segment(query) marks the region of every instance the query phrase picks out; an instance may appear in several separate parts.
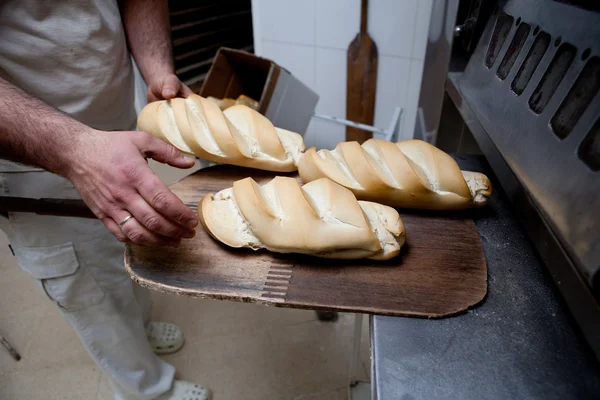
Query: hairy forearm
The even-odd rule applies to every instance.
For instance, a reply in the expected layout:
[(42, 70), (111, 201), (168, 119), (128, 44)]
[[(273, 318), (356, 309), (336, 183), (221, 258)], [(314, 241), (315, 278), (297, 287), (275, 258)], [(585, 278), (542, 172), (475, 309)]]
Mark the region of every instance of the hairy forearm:
[(69, 164), (69, 156), (73, 151), (82, 135), (91, 133), (92, 129), (37, 99), (0, 77), (0, 158), (38, 167), (60, 174), (66, 175)]
[(170, 36), (170, 29), (168, 5), (166, 0), (120, 0), (122, 19), (130, 49), (143, 76), (148, 83), (156, 76), (174, 73), (173, 57)]

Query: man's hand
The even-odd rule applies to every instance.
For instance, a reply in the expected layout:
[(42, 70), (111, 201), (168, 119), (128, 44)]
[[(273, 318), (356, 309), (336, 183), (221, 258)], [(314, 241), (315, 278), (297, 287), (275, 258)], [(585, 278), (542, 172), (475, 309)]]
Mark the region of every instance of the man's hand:
[[(93, 129), (56, 110), (0, 77), (0, 157), (29, 165), (37, 166), (65, 177), (71, 181), (92, 211), (119, 240), (148, 245), (178, 245), (182, 239), (194, 236), (194, 229), (198, 223), (196, 214), (181, 202), (151, 170), (145, 158), (151, 158), (178, 168), (191, 168), (195, 162), (185, 157), (173, 147), (146, 133), (137, 131), (115, 132), (106, 132)], [(134, 217), (120, 227), (118, 223), (130, 216)]]
[[(69, 157), (69, 168), (64, 174), (75, 186), (90, 209), (121, 242), (129, 241), (144, 245), (178, 245), (182, 238), (192, 238), (195, 233), (194, 228), (198, 225), (197, 217), (191, 209), (183, 204), (151, 170), (146, 161), (146, 157), (179, 168), (189, 168), (194, 165), (194, 161), (183, 156), (178, 150), (144, 132), (135, 131), (119, 132), (90, 131), (82, 133)], [(120, 227), (119, 223), (130, 215), (134, 217)]]
[(123, 23), (129, 47), (140, 70), (148, 86), (147, 98), (149, 102), (177, 97), (186, 97), (193, 92), (178, 79), (175, 73), (174, 62), (171, 41), (171, 32), (169, 16), (168, 1), (164, 0), (119, 0)]
[(182, 97), (184, 98), (193, 93), (191, 89), (179, 80), (177, 76), (173, 74), (165, 74), (151, 79), (148, 83), (148, 87), (147, 96), (148, 102), (151, 102), (159, 100), (166, 100), (178, 97)]

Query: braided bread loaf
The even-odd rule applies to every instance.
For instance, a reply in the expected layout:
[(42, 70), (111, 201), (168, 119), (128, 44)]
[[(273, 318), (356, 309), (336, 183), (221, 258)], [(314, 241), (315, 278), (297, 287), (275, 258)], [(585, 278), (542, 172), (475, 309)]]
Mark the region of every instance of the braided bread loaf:
[(279, 172), (288, 172), (297, 170), (296, 161), (305, 147), (302, 138), (299, 134), (275, 127), (266, 117), (244, 105), (236, 105), (221, 111), (218, 105), (193, 93), (185, 99), (177, 98), (149, 103), (141, 112), (138, 118), (139, 128), (187, 153), (210, 161)]
[(204, 227), (211, 236), (231, 247), (265, 248), (274, 252), (287, 253), (291, 252), (308, 254), (328, 258), (354, 259), (366, 257), (377, 260), (389, 259), (397, 255), (405, 240), (405, 230), (399, 215), (395, 209), (375, 203), (356, 200), (351, 191), (327, 179), (320, 179), (302, 186), (292, 177), (277, 177), (261, 187), (251, 177), (234, 182), (233, 187), (205, 196), (198, 205), (198, 216)]
[(300, 159), (298, 165), (299, 175), (305, 183), (326, 177), (352, 190), (357, 198), (374, 201), (396, 207), (426, 209), (449, 210), (484, 206), (492, 192), (491, 182), (484, 174), (461, 170), (455, 161), (447, 154), (429, 143), (418, 140), (409, 140), (397, 143), (374, 139), (369, 139), (361, 145), (356, 142), (341, 142), (333, 151), (309, 149)]

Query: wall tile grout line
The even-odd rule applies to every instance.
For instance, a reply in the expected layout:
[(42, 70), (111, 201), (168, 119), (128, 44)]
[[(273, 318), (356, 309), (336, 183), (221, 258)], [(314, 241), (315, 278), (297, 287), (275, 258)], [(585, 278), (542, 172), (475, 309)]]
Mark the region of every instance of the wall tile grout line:
[(417, 3), (417, 7), (415, 13), (413, 17), (415, 21), (418, 21), (414, 24), (413, 31), (413, 41), (412, 39), (410, 54), (411, 58), (411, 60), (414, 55), (417, 29), (417, 24), (419, 20), (418, 18), (419, 14), (419, 12), (422, 8), (423, 4), (423, 1), (418, 1)]
[[(340, 51), (341, 52), (346, 52), (348, 49), (343, 49), (331, 46), (321, 45), (312, 45), (308, 44), (291, 42), (275, 39), (263, 39), (263, 42), (269, 42), (279, 44), (284, 44), (286, 45), (303, 47), (319, 49)], [(423, 59), (411, 56), (403, 56), (395, 54), (387, 53), (383, 52), (379, 52), (379, 56), (402, 59), (406, 60), (423, 61)], [(315, 75), (316, 73), (316, 61), (314, 65), (315, 69)]]
[[(412, 74), (412, 62), (409, 62), (408, 71), (408, 77), (409, 81), (404, 96), (404, 104), (405, 104), (402, 115), (402, 119), (401, 123), (402, 125), (401, 130), (398, 136), (399, 141), (405, 138), (406, 138), (406, 131), (407, 127), (406, 126), (407, 122), (406, 113), (408, 106), (410, 86), (410, 82)], [(414, 131), (413, 134), (414, 136)]]

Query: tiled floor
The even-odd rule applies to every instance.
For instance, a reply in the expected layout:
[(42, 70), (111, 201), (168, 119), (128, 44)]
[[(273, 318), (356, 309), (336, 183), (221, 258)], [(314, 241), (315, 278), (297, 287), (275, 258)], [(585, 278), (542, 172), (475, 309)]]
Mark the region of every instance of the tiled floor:
[[(154, 319), (171, 321), (183, 328), (186, 336), (186, 344), (180, 352), (163, 357), (177, 368), (177, 377), (207, 385), (215, 392), (214, 400), (341, 400), (347, 398), (346, 389), (354, 319), (351, 314), (342, 314), (336, 323), (319, 322), (312, 311), (284, 309), (241, 303), (202, 300), (176, 296), (155, 294)], [(87, 355), (77, 337), (29, 275), (20, 268), (8, 249), (5, 236), (0, 232), (0, 334), (10, 341), (24, 358), (16, 363), (4, 348), (0, 346), (0, 400), (20, 399), (113, 399), (107, 379)], [(368, 379), (369, 364), (367, 318), (365, 318), (361, 345), (362, 379)]]

